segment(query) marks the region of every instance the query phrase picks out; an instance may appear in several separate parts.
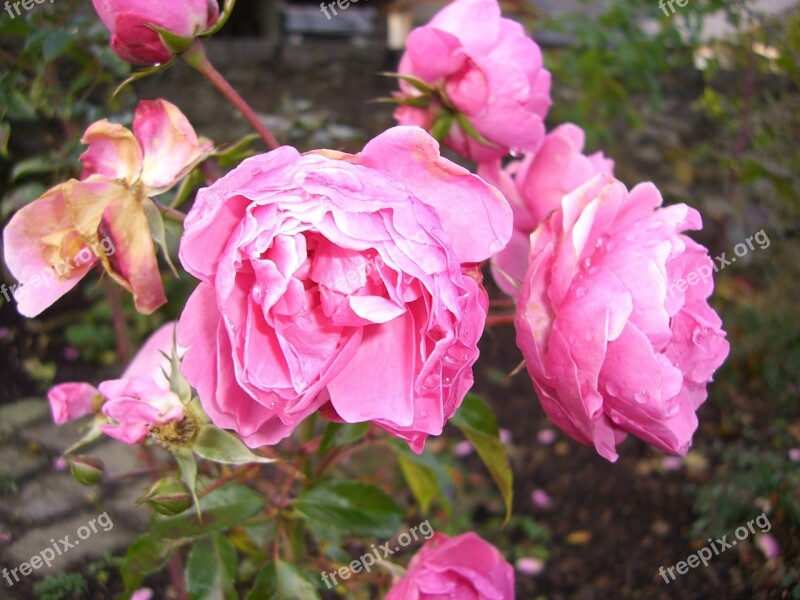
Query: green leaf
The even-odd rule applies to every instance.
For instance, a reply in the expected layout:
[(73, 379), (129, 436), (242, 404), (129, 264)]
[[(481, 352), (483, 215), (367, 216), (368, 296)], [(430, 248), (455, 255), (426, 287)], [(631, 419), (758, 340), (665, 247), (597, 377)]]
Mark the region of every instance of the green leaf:
[(357, 536), (388, 537), (395, 533), (401, 522), (403, 512), (391, 497), (375, 486), (352, 481), (339, 480), (326, 482), (304, 492), (293, 501), (293, 508), (312, 521), (340, 529)]
[(130, 546), (124, 558), (120, 569), (126, 593), (131, 593), (141, 585), (146, 577), (162, 569), (166, 564), (179, 544), (172, 542), (165, 543), (156, 539), (148, 533), (141, 536)]
[(426, 465), (418, 463), (408, 456), (401, 454), (398, 458), (400, 467), (407, 482), (420, 506), (421, 512), (428, 513), (431, 503), (438, 498), (443, 498), (438, 483), (437, 475), (434, 470)]
[(183, 477), (189, 489), (193, 499), (198, 519), (202, 520), (200, 505), (196, 490), (197, 480), (197, 465), (194, 455), (189, 451), (184, 449), (174, 454), (180, 468)]
[(275, 462), (275, 459), (263, 457), (254, 453), (235, 435), (227, 431), (219, 429), (208, 423), (200, 429), (194, 442), (193, 451), (205, 459), (220, 463), (229, 464), (268, 463)]
[(324, 453), (335, 447), (346, 446), (360, 441), (370, 429), (370, 422), (356, 424), (336, 423), (331, 422), (326, 427), (323, 434), (319, 450), (320, 453)]
[(489, 405), (477, 395), (467, 394), (460, 408), (450, 421), (460, 429), (473, 445), (495, 481), (504, 500), (506, 511), (505, 524), (511, 516), (513, 496), (513, 475), (505, 445), (499, 440), (499, 431), (496, 420)]
[(454, 119), (454, 114), (448, 110), (443, 110), (443, 111), (431, 128), (431, 136), (441, 144), (448, 134)]
[(151, 531), (157, 538), (166, 539), (196, 538), (211, 533), (225, 531), (243, 522), (263, 510), (265, 506), (265, 501), (262, 495), (243, 485), (231, 483), (211, 492), (200, 500), (199, 505), (203, 522), (199, 522), (197, 516), (189, 512), (170, 517), (155, 516), (151, 526)]
[(256, 154), (256, 150), (249, 148), (251, 144), (259, 140), (260, 136), (255, 133), (245, 135), (233, 144), (220, 150), (214, 152), (214, 155), (217, 159), (221, 167), (226, 167), (235, 166), (242, 162), (243, 160)]
[(387, 77), (399, 79), (405, 81), (411, 85), (416, 89), (426, 94), (432, 94), (436, 91), (434, 87), (423, 81), (411, 75), (392, 72), (382, 72), (378, 74)]
[(305, 573), (295, 566), (282, 560), (278, 560), (268, 564), (258, 573), (252, 589), (244, 600), (319, 600), (320, 597), (315, 588)]
[(234, 585), (237, 566), (237, 556), (236, 549), (228, 538), (220, 534), (214, 534), (195, 543), (190, 552), (187, 563), (185, 576), (187, 590), (190, 600), (237, 600), (238, 596)]
[(165, 259), (176, 278), (181, 278), (171, 259), (169, 252), (169, 248), (166, 239), (166, 231), (163, 217), (157, 206), (148, 198), (144, 198), (141, 202), (146, 218), (150, 235), (156, 243), (161, 249)]
[(148, 77), (161, 71), (165, 70), (171, 66), (173, 59), (172, 59), (165, 63), (151, 67), (148, 67), (133, 73), (128, 77), (116, 88), (111, 97), (111, 101), (127, 86), (132, 83), (141, 79)]
[(222, 28), (230, 17), (235, 5), (235, 0), (225, 0), (223, 6), (221, 13), (217, 21), (212, 27), (201, 34), (202, 37), (208, 37), (214, 34)]
[(27, 176), (48, 173), (55, 170), (57, 167), (51, 157), (45, 156), (36, 156), (34, 157), (22, 160), (16, 163), (12, 171), (11, 178), (13, 183)]
[(73, 43), (74, 39), (74, 35), (68, 32), (55, 30), (51, 30), (43, 43), (43, 54), (45, 62), (49, 62), (57, 58), (69, 50)]
[(488, 140), (477, 131), (467, 117), (462, 112), (456, 112), (456, 120), (461, 129), (470, 137), (471, 137), (483, 145), (493, 148), (499, 147), (495, 144)]

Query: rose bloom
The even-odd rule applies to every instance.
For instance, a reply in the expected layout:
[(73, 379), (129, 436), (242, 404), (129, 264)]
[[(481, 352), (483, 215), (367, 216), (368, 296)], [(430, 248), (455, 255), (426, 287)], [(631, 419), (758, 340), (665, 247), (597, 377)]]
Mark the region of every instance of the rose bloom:
[(617, 460), (616, 446), (629, 432), (663, 451), (686, 455), (697, 423), (695, 412), (707, 396), (706, 386), (730, 350), (718, 315), (707, 303), (713, 289), (712, 264), (706, 249), (680, 232), (702, 227), (698, 212), (682, 204), (659, 208), (663, 200), (653, 184), (641, 184), (629, 192), (622, 183), (600, 174), (564, 198), (562, 208), (552, 212), (531, 236), (530, 263), (518, 301), (516, 319), (517, 341), (544, 410), (557, 425), (580, 442), (595, 446), (599, 454), (611, 461)]
[[(446, 145), (467, 158), (480, 162), (504, 156), (511, 151), (536, 151), (545, 136), (544, 119), (551, 104), (550, 94), (551, 74), (543, 68), (540, 48), (526, 33), (519, 23), (502, 17), (497, 0), (456, 0), (437, 13), (428, 24), (411, 32), (406, 43), (406, 51), (400, 62), (399, 73), (412, 76), (435, 88), (448, 104), (464, 115), (471, 125), (491, 146), (480, 142), (469, 135), (454, 121), (443, 141)], [(403, 125), (417, 125), (430, 129), (443, 110), (442, 98), (433, 98), (428, 108), (400, 105), (393, 116)], [(407, 82), (400, 80), (401, 91), (405, 97), (415, 98), (424, 94)]]
[(395, 127), (375, 138), (357, 155), (322, 150), (301, 155), (289, 146), (250, 159), (200, 193), (186, 220), (179, 254), (184, 267), (201, 281), (180, 318), (179, 341), (189, 348), (181, 366), (184, 375), (197, 390), (204, 408), (217, 426), (236, 430), (250, 447), (276, 443), (288, 435), (299, 422), (325, 405), (324, 415), (351, 423), (372, 421), (421, 452), (426, 436), (440, 434), (445, 421), (453, 415), (473, 381), (471, 368), (478, 355), (476, 345), (484, 326), (488, 303), (475, 265), (503, 247), (511, 232), (511, 210), (498, 191), (467, 171), (440, 157), (437, 143), (420, 128)]
[(452, 538), (437, 532), (417, 553), (411, 561), (405, 576), (389, 590), (384, 600), (434, 600), (438, 598), (456, 598), (460, 600), (514, 600), (514, 568), (507, 562), (496, 548), (471, 531)]
[(216, 22), (219, 16), (219, 6), (217, 0), (93, 0), (94, 7), (103, 22), (111, 33), (111, 46), (115, 53), (122, 59), (135, 65), (149, 65), (168, 62), (174, 55), (163, 43), (158, 33), (150, 27), (155, 26), (181, 37), (192, 38), (206, 31)]
[(516, 296), (518, 292), (515, 282), (521, 282), (527, 269), (530, 246), (530, 235), (544, 218), (553, 210), (560, 208), (562, 197), (598, 174), (613, 175), (614, 163), (600, 152), (587, 156), (583, 154), (585, 134), (579, 126), (568, 123), (556, 128), (546, 136), (542, 145), (537, 152), (527, 154), (519, 160), (514, 160), (501, 170), (499, 160), (481, 164), (477, 173), (487, 181), (499, 187), (509, 202), (514, 213), (514, 231), (507, 247), (492, 258), (493, 275), (498, 286), (509, 295)]
[[(170, 361), (168, 357), (172, 355), (175, 330), (175, 323), (171, 322), (164, 325), (151, 335), (131, 362), (120, 379), (105, 381), (99, 385), (99, 390), (107, 399), (101, 411), (113, 421), (101, 426), (101, 430), (107, 435), (125, 443), (134, 444), (143, 441), (153, 428), (175, 422), (180, 422), (184, 417), (184, 408), (182, 402), (174, 392), (170, 391), (170, 384), (165, 373), (170, 373)], [(178, 357), (182, 354), (182, 349), (177, 346)]]

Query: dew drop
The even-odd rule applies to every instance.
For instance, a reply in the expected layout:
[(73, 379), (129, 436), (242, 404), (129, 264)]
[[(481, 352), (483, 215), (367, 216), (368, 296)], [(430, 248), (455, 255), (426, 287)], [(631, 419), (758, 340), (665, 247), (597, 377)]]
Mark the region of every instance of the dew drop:
[(606, 238), (605, 236), (601, 236), (597, 239), (596, 244), (596, 248), (601, 248), (605, 243)]
[(634, 394), (634, 398), (637, 403), (642, 404), (647, 403), (648, 394), (647, 390), (643, 389), (637, 390)]
[(581, 298), (585, 296), (586, 294), (586, 289), (583, 287), (578, 287), (576, 290), (575, 294), (576, 298)]
[(589, 269), (590, 268), (592, 263), (590, 258), (587, 258), (583, 261), (583, 265), (585, 269)]
[(510, 150), (510, 155), (514, 158), (519, 158), (523, 155), (523, 151), (519, 149), (515, 148)]
[(613, 396), (618, 397), (620, 396), (620, 390), (617, 385), (612, 382), (613, 381), (608, 381), (605, 386), (608, 393)]
[(593, 275), (597, 274), (599, 272), (599, 268), (595, 266), (592, 266), (588, 271), (588, 275), (592, 276)]
[(426, 389), (434, 389), (438, 387), (440, 382), (439, 375), (431, 371), (425, 378), (422, 383), (422, 387)]

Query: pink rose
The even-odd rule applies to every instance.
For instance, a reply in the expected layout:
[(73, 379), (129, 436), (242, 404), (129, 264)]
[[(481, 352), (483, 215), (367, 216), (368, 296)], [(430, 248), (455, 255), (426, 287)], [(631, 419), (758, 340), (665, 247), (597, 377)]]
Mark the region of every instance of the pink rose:
[(585, 139), (584, 131), (576, 125), (567, 123), (560, 126), (547, 135), (540, 149), (508, 164), (504, 169), (500, 171), (500, 160), (481, 164), (478, 172), (484, 179), (500, 188), (510, 203), (514, 214), (514, 230), (511, 240), (505, 249), (493, 257), (492, 262), (494, 279), (500, 288), (510, 295), (517, 296), (518, 290), (509, 279), (521, 282), (527, 269), (530, 246), (530, 235), (547, 214), (560, 207), (563, 196), (574, 190), (597, 174), (613, 175), (613, 161), (605, 158), (601, 152), (587, 156), (582, 153)]
[(557, 425), (580, 442), (595, 446), (600, 455), (613, 462), (617, 457), (615, 446), (628, 432), (665, 451), (686, 455), (697, 423), (695, 412), (707, 396), (706, 385), (730, 351), (719, 317), (706, 301), (713, 291), (712, 262), (705, 248), (679, 232), (703, 226), (698, 212), (682, 204), (659, 208), (663, 200), (653, 184), (641, 184), (628, 193), (624, 185), (608, 176), (599, 175), (563, 198), (562, 208), (552, 212), (531, 236), (530, 263), (518, 301), (516, 321), (517, 339), (544, 410)]
[[(511, 151), (536, 151), (546, 134), (543, 122), (551, 104), (550, 93), (551, 75), (542, 65), (542, 56), (538, 45), (528, 37), (519, 23), (502, 17), (497, 0), (455, 0), (434, 16), (430, 23), (411, 32), (406, 43), (407, 49), (400, 62), (399, 73), (417, 78), (435, 89), (427, 107), (400, 105), (394, 116), (402, 125), (418, 125), (428, 129), (448, 111), (461, 113), (471, 125), (490, 145), (486, 145), (468, 134), (456, 119), (445, 133), (444, 143), (467, 158), (480, 162), (502, 157)], [(426, 94), (401, 79), (402, 96), (413, 102), (424, 100)]]
[(54, 422), (60, 425), (80, 418), (94, 412), (95, 401), (99, 396), (99, 391), (90, 384), (81, 382), (63, 383), (55, 386), (49, 390), (48, 397)]
[(374, 139), (357, 156), (324, 150), (301, 155), (289, 146), (250, 159), (200, 193), (186, 220), (179, 254), (184, 267), (201, 281), (182, 314), (178, 330), (181, 344), (189, 347), (181, 369), (198, 393), (204, 408), (217, 426), (236, 430), (250, 447), (278, 443), (301, 421), (327, 403), (326, 414), (350, 423), (372, 421), (420, 451), (427, 436), (440, 434), (445, 421), (454, 413), (473, 381), (472, 370), (487, 311), (486, 292), (470, 274), (478, 271), (471, 265), (491, 256), (505, 244), (511, 231), (511, 211), (500, 193), (477, 177), (439, 156), (437, 143), (420, 128), (394, 127)]
[(166, 2), (158, 0), (92, 0), (95, 8), (102, 21), (111, 33), (111, 46), (115, 53), (122, 59), (135, 65), (149, 65), (168, 62), (174, 55), (164, 44), (159, 35), (151, 26), (155, 26), (180, 37), (193, 38), (209, 29), (219, 18), (219, 8), (217, 0), (170, 0)]
[[(151, 335), (134, 358), (120, 379), (101, 382), (98, 389), (107, 399), (101, 411), (115, 422), (102, 425), (101, 428), (104, 433), (124, 443), (133, 444), (139, 443), (146, 437), (153, 427), (182, 420), (184, 416), (184, 407), (177, 395), (170, 390), (169, 382), (165, 374), (170, 372), (170, 361), (167, 357), (172, 355), (175, 323), (171, 322), (164, 325)], [(182, 349), (177, 347), (178, 356), (182, 354)]]
[(438, 598), (457, 598), (461, 600), (514, 600), (514, 587), (515, 577), (513, 567), (507, 562), (496, 548), (471, 531), (452, 538), (437, 532), (417, 553), (411, 561), (405, 576), (389, 590), (384, 600), (434, 600)]

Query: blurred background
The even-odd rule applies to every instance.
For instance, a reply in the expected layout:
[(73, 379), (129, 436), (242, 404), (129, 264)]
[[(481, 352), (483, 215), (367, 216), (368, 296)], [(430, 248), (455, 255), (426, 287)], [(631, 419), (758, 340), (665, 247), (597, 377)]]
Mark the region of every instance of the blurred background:
[[(631, 438), (620, 447), (621, 458), (614, 466), (553, 428), (542, 412), (526, 374), (506, 376), (521, 360), (511, 327), (493, 328), (485, 333), (475, 389), (492, 404), (512, 449), (516, 479), (515, 518), (501, 532), (502, 506), (478, 460), (445, 436), (440, 445), (468, 463), (469, 475), (455, 482), (455, 524), (482, 532), (518, 564), (518, 598), (532, 598), (800, 598), (800, 183), (800, 7), (790, 0), (689, 0), (684, 7), (655, 0), (557, 1), (502, 1), (505, 16), (520, 20), (543, 49), (545, 64), (553, 73), (553, 100), (547, 127), (570, 121), (587, 130), (587, 153), (601, 149), (616, 162), (616, 175), (629, 186), (653, 180), (669, 203), (685, 202), (702, 212), (705, 229), (695, 235), (716, 257), (761, 232), (761, 241), (717, 274), (713, 303), (722, 316), (733, 349), (699, 412), (700, 426), (687, 458), (666, 457)], [(130, 503), (136, 492), (118, 485), (100, 497), (79, 490), (51, 465), (75, 431), (50, 425), (44, 394), (56, 381), (97, 381), (117, 375), (141, 340), (160, 323), (177, 316), (194, 284), (187, 275), (178, 280), (164, 270), (170, 304), (148, 319), (138, 315), (120, 288), (91, 276), (39, 318), (26, 320), (0, 295), (0, 566), (13, 566), (26, 559), (71, 516), (101, 502)], [(232, 147), (249, 127), (208, 83), (181, 64), (128, 87), (109, 104), (112, 91), (131, 70), (108, 49), (106, 32), (86, 1), (56, 0), (14, 17), (0, 12), (0, 217), (3, 222), (54, 184), (78, 174), (81, 133), (89, 123), (108, 116), (129, 123), (137, 99), (163, 97), (179, 105), (202, 136)], [(362, 0), (328, 18), (315, 1), (239, 0), (230, 23), (206, 45), (209, 57), (259, 113), (281, 141), (304, 150), (321, 147), (358, 151), (366, 140), (392, 125), (391, 105), (373, 101), (390, 95), (395, 83), (378, 72), (395, 70), (407, 34), (446, 4), (437, 0)], [(106, 598), (115, 581), (115, 558), (141, 526), (139, 513), (132, 512), (103, 545), (70, 554), (71, 569), (0, 590), (0, 598)], [(772, 530), (743, 542), (667, 585), (658, 572), (763, 513), (768, 514)], [(0, 282), (11, 285), (14, 281), (0, 260)], [(168, 238), (175, 257), (179, 232), (171, 229)], [(128, 461), (109, 447), (107, 461)], [(242, 155), (263, 150), (256, 141)]]

